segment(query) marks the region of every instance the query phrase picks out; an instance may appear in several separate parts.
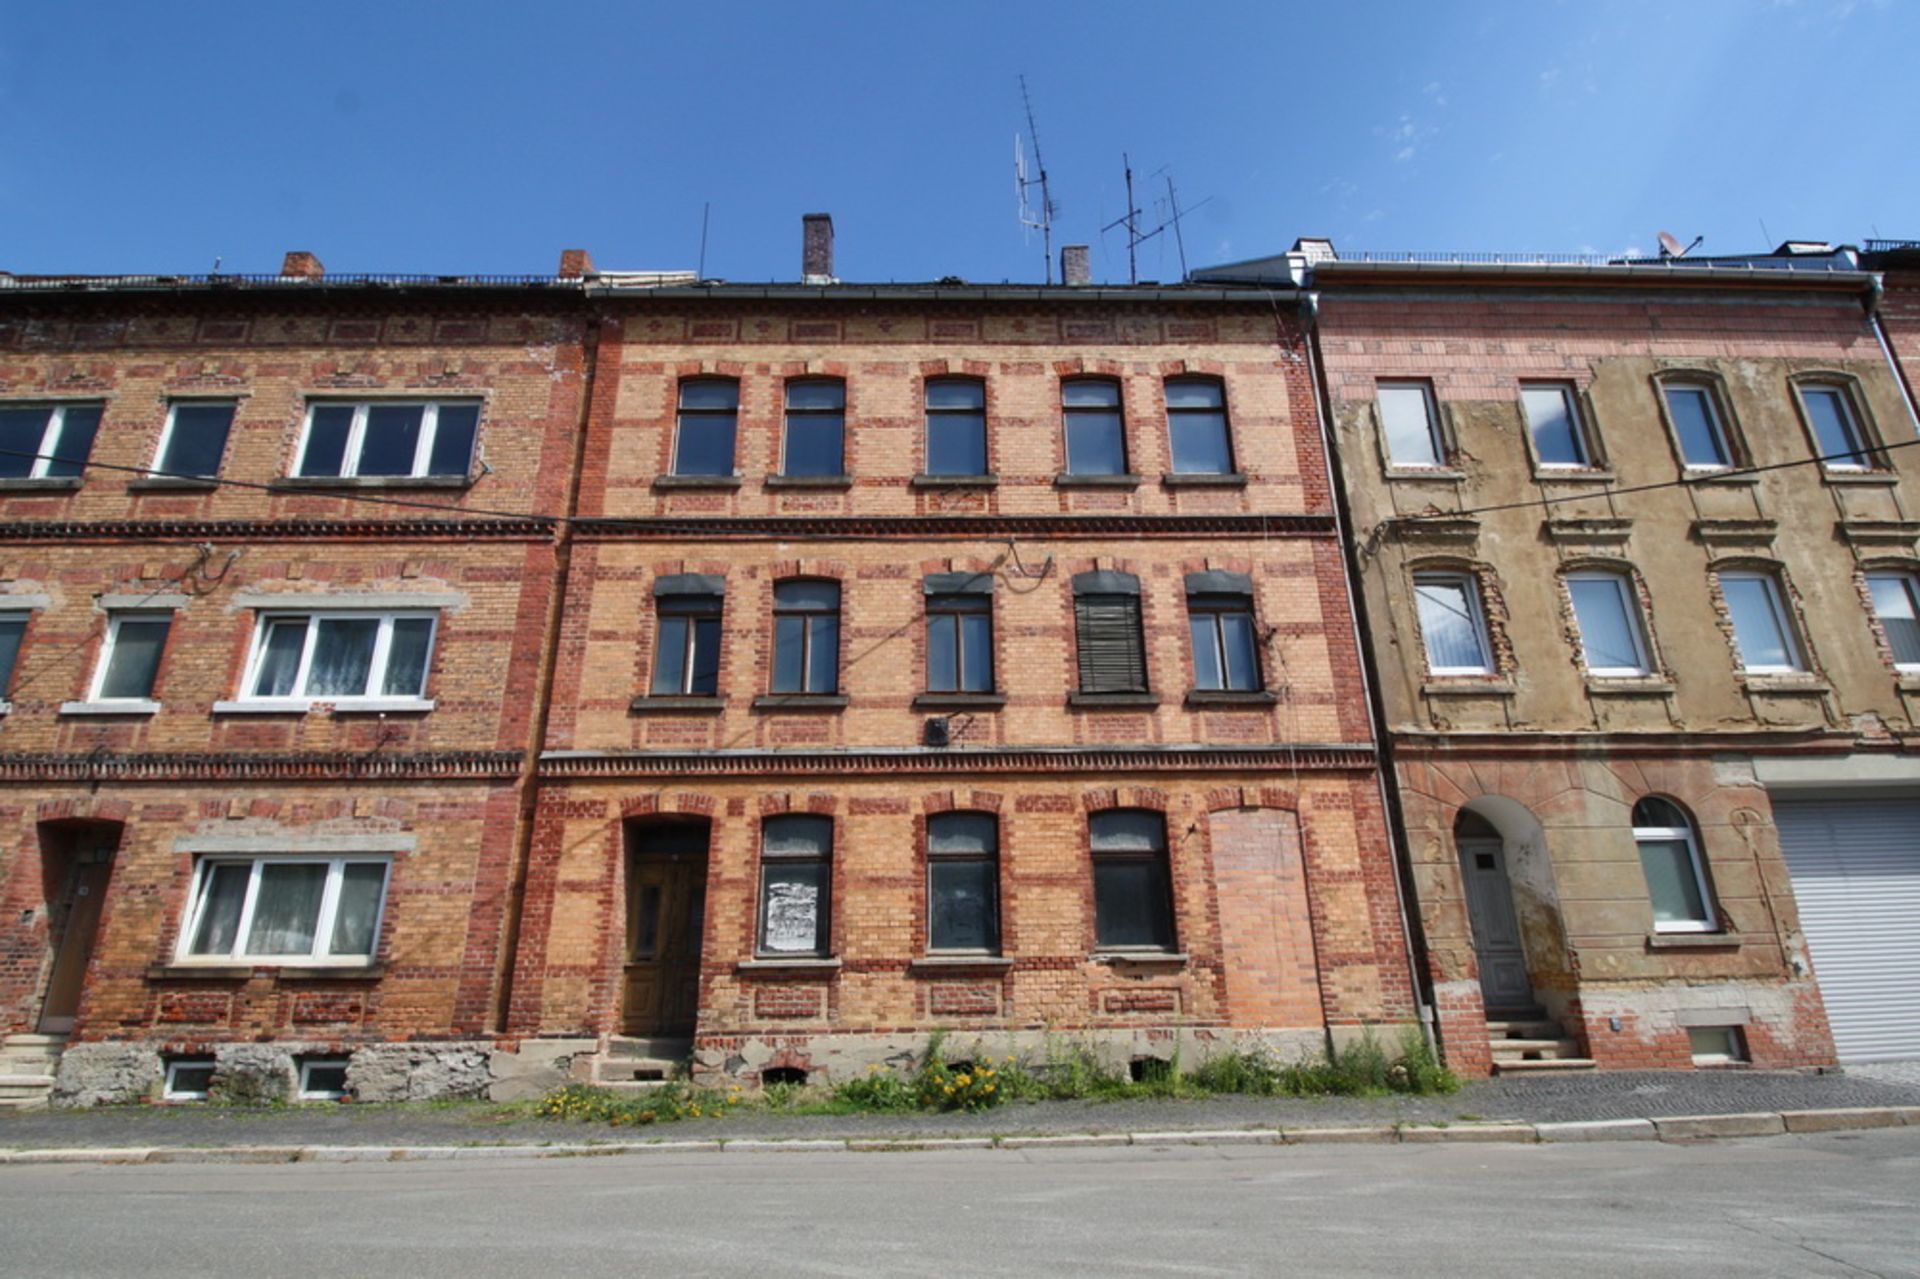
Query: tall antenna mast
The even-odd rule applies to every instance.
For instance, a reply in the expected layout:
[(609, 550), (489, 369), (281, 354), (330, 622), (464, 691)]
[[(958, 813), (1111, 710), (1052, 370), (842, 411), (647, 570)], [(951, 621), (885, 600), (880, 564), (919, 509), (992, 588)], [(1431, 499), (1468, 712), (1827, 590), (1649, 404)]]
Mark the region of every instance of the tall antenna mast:
[(1168, 200), (1171, 212), (1169, 220), (1174, 229), (1181, 267), (1181, 277), (1184, 282), (1188, 274), (1187, 260), (1185, 255), (1183, 234), (1180, 227), (1181, 211), (1179, 207), (1172, 177), (1170, 173), (1167, 177)]
[(1126, 196), (1126, 213), (1101, 229), (1103, 233), (1123, 224), (1127, 229), (1130, 284), (1138, 284), (1137, 261), (1137, 245), (1163, 230), (1165, 225), (1143, 235), (1138, 231), (1138, 219), (1141, 211), (1134, 204), (1133, 179), (1129, 156), (1123, 152)]
[[(1036, 177), (1029, 178), (1019, 133), (1015, 138), (1015, 158), (1016, 192), (1019, 204), (1019, 219), (1023, 227), (1042, 231), (1046, 284), (1053, 284), (1051, 237), (1052, 220), (1058, 209), (1052, 199), (1031, 102), (1024, 75), (1019, 78), (1027, 126), (1027, 136), (1031, 139)], [(1031, 200), (1030, 188), (1039, 187), (1039, 203), (1036, 209)]]

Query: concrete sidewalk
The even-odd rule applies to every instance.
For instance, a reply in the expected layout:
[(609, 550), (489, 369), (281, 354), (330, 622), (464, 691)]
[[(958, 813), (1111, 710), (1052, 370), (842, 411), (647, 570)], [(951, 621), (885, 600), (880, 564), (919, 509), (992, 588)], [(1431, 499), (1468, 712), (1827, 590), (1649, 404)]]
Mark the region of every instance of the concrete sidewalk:
[(1920, 1126), (1920, 1086), (1853, 1075), (1714, 1071), (1606, 1073), (1499, 1079), (1473, 1083), (1451, 1097), (1284, 1099), (1226, 1096), (1190, 1101), (1017, 1103), (974, 1114), (797, 1115), (749, 1108), (717, 1120), (693, 1120), (641, 1129), (544, 1121), (482, 1102), (396, 1106), (316, 1105), (254, 1109), (214, 1106), (143, 1106), (74, 1111), (0, 1112), (0, 1162), (244, 1160), (263, 1161), (485, 1157), (504, 1153), (587, 1154), (640, 1150), (759, 1149), (852, 1150), (965, 1146), (1011, 1148), (1039, 1144), (1289, 1143), (1317, 1141), (1543, 1141), (1723, 1137), (1862, 1127)]

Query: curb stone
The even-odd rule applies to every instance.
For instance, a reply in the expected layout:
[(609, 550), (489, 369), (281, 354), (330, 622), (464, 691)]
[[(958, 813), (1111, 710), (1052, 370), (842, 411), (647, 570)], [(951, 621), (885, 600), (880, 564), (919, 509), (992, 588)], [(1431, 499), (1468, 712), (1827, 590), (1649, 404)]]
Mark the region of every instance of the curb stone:
[(420, 1146), (59, 1147), (0, 1150), (0, 1165), (94, 1164), (101, 1165), (353, 1163), (439, 1161), (499, 1158), (553, 1159), (657, 1153), (782, 1152), (883, 1152), (1189, 1145), (1416, 1144), (1471, 1142), (1522, 1144), (1638, 1140), (1693, 1141), (1920, 1125), (1920, 1107), (1864, 1107), (1546, 1123), (1505, 1122), (1456, 1124), (1444, 1127), (1380, 1125), (1281, 1129), (1164, 1131), (961, 1138), (927, 1137), (803, 1139), (730, 1139), (518, 1145)]
[(1535, 1124), (1535, 1130), (1540, 1142), (1578, 1142), (1655, 1140), (1658, 1135), (1652, 1119), (1630, 1118), (1608, 1120)]
[(1453, 1124), (1445, 1127), (1422, 1126), (1405, 1126), (1398, 1131), (1401, 1142), (1418, 1144), (1492, 1142), (1533, 1143), (1538, 1140), (1536, 1125), (1521, 1123)]
[(1782, 1114), (1774, 1112), (1655, 1118), (1653, 1122), (1661, 1140), (1766, 1136), (1782, 1134), (1787, 1130)]

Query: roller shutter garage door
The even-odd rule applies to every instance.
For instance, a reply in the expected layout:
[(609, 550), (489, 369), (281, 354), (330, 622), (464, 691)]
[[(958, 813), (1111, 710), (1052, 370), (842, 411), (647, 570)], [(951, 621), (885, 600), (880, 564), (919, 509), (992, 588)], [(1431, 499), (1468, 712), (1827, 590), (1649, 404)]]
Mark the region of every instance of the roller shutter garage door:
[(1920, 1057), (1920, 800), (1864, 800), (1777, 801), (1774, 812), (1802, 923), (1841, 1062)]

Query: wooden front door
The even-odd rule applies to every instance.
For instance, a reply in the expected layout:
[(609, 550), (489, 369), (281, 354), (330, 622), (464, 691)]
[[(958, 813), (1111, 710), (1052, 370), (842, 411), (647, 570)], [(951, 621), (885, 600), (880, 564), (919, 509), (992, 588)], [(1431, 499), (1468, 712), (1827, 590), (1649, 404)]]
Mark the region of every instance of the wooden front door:
[(628, 925), (622, 1022), (622, 1033), (630, 1036), (675, 1036), (692, 1034), (697, 1017), (706, 884), (707, 827), (703, 826), (665, 826), (639, 831), (632, 840), (627, 879)]
[(1458, 844), (1485, 1007), (1491, 1011), (1529, 1009), (1534, 1002), (1521, 933), (1517, 922), (1502, 840), (1484, 838), (1460, 838)]
[(111, 868), (111, 849), (78, 851), (71, 860), (63, 889), (64, 913), (53, 941), (54, 957), (37, 1029), (43, 1034), (67, 1034), (74, 1028), (86, 973), (93, 951)]

